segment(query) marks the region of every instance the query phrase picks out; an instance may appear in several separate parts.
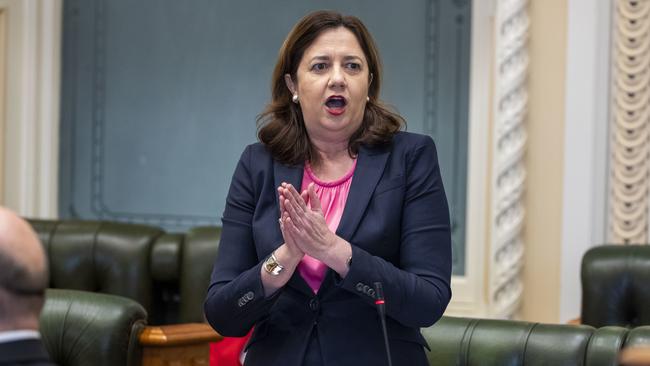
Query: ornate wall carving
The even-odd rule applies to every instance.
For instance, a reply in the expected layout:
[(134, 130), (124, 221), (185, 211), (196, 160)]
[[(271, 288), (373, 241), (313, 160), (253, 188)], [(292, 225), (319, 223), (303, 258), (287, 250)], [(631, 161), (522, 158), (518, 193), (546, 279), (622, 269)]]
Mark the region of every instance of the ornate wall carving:
[(492, 163), (492, 182), (491, 234), (489, 256), (489, 290), (488, 309), (489, 315), (501, 318), (515, 318), (519, 309), (523, 292), (522, 269), (524, 251), (523, 240), (523, 225), (525, 213), (523, 199), (526, 173), (524, 159), (527, 137), (525, 124), (527, 111), (527, 81), (528, 59), (527, 43), (529, 29), (528, 0), (498, 0), (496, 4), (495, 31), (495, 81), (493, 98)]
[(609, 240), (614, 243), (648, 243), (648, 226), (649, 178), (648, 174), (649, 154), (649, 140), (650, 124), (649, 120), (650, 40), (648, 32), (650, 27), (650, 1), (617, 0), (613, 23), (612, 96), (611, 153), (609, 212)]

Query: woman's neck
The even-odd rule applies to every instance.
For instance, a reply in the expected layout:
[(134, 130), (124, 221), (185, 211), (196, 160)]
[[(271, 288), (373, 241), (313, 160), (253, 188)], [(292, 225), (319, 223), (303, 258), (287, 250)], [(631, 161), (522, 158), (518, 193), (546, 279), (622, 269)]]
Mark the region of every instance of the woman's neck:
[(310, 161), (313, 173), (320, 179), (324, 181), (333, 181), (343, 176), (351, 169), (354, 162), (354, 159), (350, 156), (348, 148), (348, 141), (330, 142), (312, 140), (312, 144), (318, 157), (316, 163)]
[(327, 140), (311, 138), (311, 143), (315, 151), (318, 155), (318, 160), (326, 160), (335, 161), (344, 157), (348, 155), (348, 139), (340, 140)]

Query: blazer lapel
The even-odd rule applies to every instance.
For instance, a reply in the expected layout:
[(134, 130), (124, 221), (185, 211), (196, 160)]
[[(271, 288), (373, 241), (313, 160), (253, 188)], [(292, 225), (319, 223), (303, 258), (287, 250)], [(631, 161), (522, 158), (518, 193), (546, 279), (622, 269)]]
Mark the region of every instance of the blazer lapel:
[(362, 146), (359, 150), (357, 163), (341, 221), (337, 229), (337, 235), (338, 235), (349, 242), (359, 224), (374, 191), (383, 173), (389, 153), (388, 148), (380, 149), (369, 149)]
[[(349, 241), (357, 227), (364, 213), (377, 184), (383, 173), (389, 153), (389, 148), (368, 148), (361, 146), (359, 152), (358, 159), (349, 193), (341, 220), (336, 234)], [(275, 188), (279, 187), (282, 182), (290, 183), (299, 191), (301, 187), (304, 165), (294, 166), (287, 166), (274, 160), (274, 178)], [(276, 204), (279, 209), (278, 195), (274, 190)]]
[[(304, 165), (294, 166), (288, 166), (278, 162), (274, 160), (274, 179), (275, 189), (274, 191), (276, 204), (279, 210), (279, 203), (278, 199), (277, 188), (284, 182), (292, 184), (296, 189), (296, 190), (300, 191), (303, 175)], [(278, 212), (278, 218), (279, 216), (279, 211)]]
[[(383, 173), (389, 154), (389, 148), (378, 148), (370, 149), (362, 146), (359, 151), (358, 159), (349, 193), (346, 202), (342, 218), (336, 231), (337, 235), (341, 237), (349, 242), (352, 236), (356, 230), (378, 183)], [(331, 268), (328, 268), (324, 279), (319, 290), (319, 296), (327, 296), (328, 290), (335, 283), (334, 279), (335, 273)]]

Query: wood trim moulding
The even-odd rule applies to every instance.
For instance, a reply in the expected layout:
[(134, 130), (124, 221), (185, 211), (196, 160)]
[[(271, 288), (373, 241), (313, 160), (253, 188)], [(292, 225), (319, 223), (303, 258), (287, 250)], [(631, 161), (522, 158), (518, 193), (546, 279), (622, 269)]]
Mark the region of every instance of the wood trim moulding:
[(648, 243), (650, 192), (649, 164), (650, 134), (650, 90), (649, 86), (650, 75), (650, 1), (616, 0), (613, 24), (612, 61), (611, 65), (612, 77), (612, 96), (611, 100), (612, 116), (610, 135), (611, 139), (609, 209), (609, 242), (623, 244)]
[(188, 365), (209, 365), (210, 343), (220, 341), (223, 337), (214, 331), (208, 324), (202, 323), (186, 323), (160, 326), (147, 326), (142, 332), (139, 337), (139, 342), (142, 349), (142, 366)]
[(494, 29), (495, 47), (493, 104), (492, 115), (493, 126), (491, 136), (492, 144), (491, 179), (491, 205), (489, 215), (490, 236), (488, 254), (488, 315), (500, 318), (515, 318), (519, 312), (523, 291), (522, 269), (524, 252), (523, 225), (525, 212), (523, 197), (525, 186), (526, 171), (524, 159), (527, 139), (526, 122), (528, 99), (527, 87), (528, 53), (527, 44), (529, 31), (528, 0), (498, 0), (496, 4), (496, 12)]
[(147, 326), (139, 336), (141, 346), (176, 346), (183, 345), (206, 342), (215, 342), (221, 340), (222, 336), (215, 332), (210, 325), (203, 323), (185, 323), (180, 324), (157, 326)]
[(609, 145), (611, 65), (611, 27), (613, 16), (613, 0), (575, 0), (568, 3), (567, 21), (565, 109), (562, 198), (561, 251), (559, 259), (561, 264), (560, 291), (560, 322), (568, 321), (580, 313), (581, 287), (578, 270), (584, 253), (591, 247), (607, 242), (607, 213), (609, 173), (608, 167), (610, 158)]
[(475, 0), (472, 4), (472, 36), (470, 89), (467, 218), (466, 275), (452, 278), (453, 298), (445, 315), (483, 317), (512, 318), (517, 317), (523, 294), (522, 266), (523, 262), (523, 230), (524, 208), (523, 197), (526, 173), (524, 159), (526, 144), (526, 133), (528, 52), (527, 45), (529, 27), (528, 0)]
[(6, 129), (6, 104), (5, 104), (7, 92), (6, 67), (8, 54), (7, 49), (7, 33), (8, 28), (7, 15), (7, 11), (4, 9), (0, 9), (0, 205), (4, 205), (4, 191), (5, 163)]
[(0, 11), (6, 11), (8, 27), (7, 31), (5, 107), (5, 130), (4, 143), (2, 147), (4, 155), (3, 194), (3, 204), (24, 216), (53, 218), (57, 216), (58, 178), (59, 94), (62, 7), (62, 0), (0, 0)]
[(488, 178), (489, 153), (490, 149), (489, 134), (490, 97), (491, 93), (491, 64), (485, 61), (493, 58), (492, 30), (495, 4), (489, 1), (479, 0), (471, 2), (471, 11), (470, 80), (469, 92), (467, 190), (465, 272), (464, 276), (452, 276), (452, 298), (445, 315), (479, 317), (487, 315), (484, 290), (485, 264), (484, 258), (488, 231), (487, 212), (489, 191)]

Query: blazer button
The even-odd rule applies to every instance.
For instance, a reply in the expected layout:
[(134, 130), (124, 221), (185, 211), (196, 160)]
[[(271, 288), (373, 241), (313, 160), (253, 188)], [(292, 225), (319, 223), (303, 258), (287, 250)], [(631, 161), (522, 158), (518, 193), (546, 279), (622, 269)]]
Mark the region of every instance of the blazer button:
[(251, 291), (250, 291), (244, 295), (245, 299), (249, 301), (253, 299), (254, 297), (254, 293)]
[(364, 284), (360, 283), (360, 282), (356, 284), (356, 290), (360, 292), (363, 292), (364, 286), (365, 285)]
[(319, 308), (319, 302), (317, 298), (312, 298), (309, 302), (309, 308), (313, 311), (317, 311)]
[(363, 287), (363, 291), (365, 294), (369, 294), (368, 293), (370, 289), (370, 287), (366, 285), (364, 285)]
[(375, 290), (371, 288), (371, 289), (368, 290), (367, 294), (374, 299), (375, 297)]

